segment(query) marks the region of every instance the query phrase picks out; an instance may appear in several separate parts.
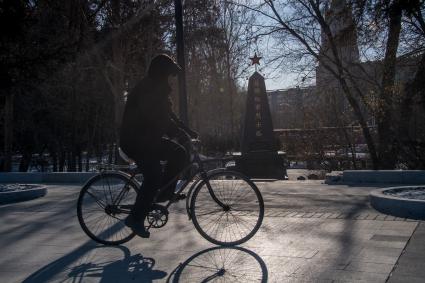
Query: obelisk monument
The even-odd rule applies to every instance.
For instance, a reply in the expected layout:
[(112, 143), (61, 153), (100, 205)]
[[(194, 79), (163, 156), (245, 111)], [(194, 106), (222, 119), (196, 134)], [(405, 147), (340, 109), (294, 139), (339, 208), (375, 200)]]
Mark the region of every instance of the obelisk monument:
[[(241, 141), (241, 156), (236, 161), (236, 169), (252, 178), (261, 178), (286, 179), (286, 169), (284, 165), (284, 161), (283, 156), (278, 154), (278, 144), (277, 139), (274, 135), (273, 130), (273, 126), (266, 90), (264, 77), (256, 70), (253, 75), (249, 78), (248, 89)], [(252, 64), (256, 66), (261, 58), (256, 55), (251, 58)]]

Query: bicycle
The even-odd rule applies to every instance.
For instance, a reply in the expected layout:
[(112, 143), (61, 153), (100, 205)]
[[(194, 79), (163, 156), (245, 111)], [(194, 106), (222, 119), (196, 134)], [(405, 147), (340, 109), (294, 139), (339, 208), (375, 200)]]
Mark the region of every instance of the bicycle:
[[(147, 229), (164, 227), (169, 219), (168, 207), (179, 201), (178, 197), (185, 189), (189, 187), (186, 197), (186, 213), (202, 237), (214, 244), (224, 246), (232, 246), (241, 244), (252, 238), (261, 226), (264, 215), (264, 204), (262, 196), (256, 185), (247, 177), (240, 173), (222, 168), (206, 171), (203, 166), (207, 162), (213, 162), (222, 161), (222, 159), (214, 159), (202, 160), (192, 140), (190, 143), (191, 161), (182, 171), (182, 176), (189, 175), (172, 197), (165, 205), (156, 202), (158, 197), (180, 174), (159, 189), (155, 196), (153, 205), (145, 221)], [(106, 245), (120, 245), (132, 239), (136, 234), (124, 224), (124, 219), (130, 212), (141, 186), (136, 177), (141, 171), (134, 165), (121, 166), (117, 165), (101, 168), (100, 173), (87, 181), (80, 191), (77, 206), (77, 212), (79, 223), (86, 234), (96, 242)], [(131, 160), (120, 150), (120, 155), (131, 165)], [(118, 170), (131, 168), (128, 173)]]

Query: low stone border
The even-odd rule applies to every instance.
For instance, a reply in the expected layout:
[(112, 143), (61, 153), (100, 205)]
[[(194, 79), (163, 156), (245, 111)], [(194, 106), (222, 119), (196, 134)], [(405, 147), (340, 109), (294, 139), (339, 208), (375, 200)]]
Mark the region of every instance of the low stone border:
[(343, 171), (334, 171), (330, 173), (326, 174), (325, 180), (325, 184), (357, 185), (355, 184), (387, 184), (402, 185), (400, 184), (412, 185), (416, 184), (418, 185), (425, 184), (425, 170), (345, 170)]
[(370, 200), (372, 207), (381, 212), (387, 214), (403, 218), (409, 218), (419, 220), (425, 220), (425, 200), (418, 200), (414, 199), (402, 198), (392, 195), (386, 194), (383, 192), (390, 190), (397, 190), (405, 188), (416, 188), (419, 186), (403, 186), (401, 187), (395, 187), (380, 189), (375, 190), (370, 193)]
[(51, 183), (74, 183), (81, 184), (86, 182), (90, 178), (99, 173), (96, 172), (51, 172), (47, 173), (35, 172), (9, 172), (7, 173), (0, 173), (0, 183), (24, 183), (28, 184)]
[(43, 186), (39, 186), (34, 188), (26, 190), (20, 190), (12, 191), (0, 192), (0, 204), (5, 204), (15, 202), (24, 201), (41, 197), (45, 196), (47, 193), (47, 188)]

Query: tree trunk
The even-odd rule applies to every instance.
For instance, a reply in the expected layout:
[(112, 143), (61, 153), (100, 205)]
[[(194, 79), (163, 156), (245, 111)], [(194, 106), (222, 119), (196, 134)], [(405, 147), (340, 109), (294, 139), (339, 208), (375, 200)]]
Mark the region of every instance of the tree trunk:
[(52, 150), (51, 153), (52, 163), (53, 169), (52, 167), (53, 171), (53, 172), (57, 172), (58, 166), (57, 158), (57, 154), (56, 150)]
[(79, 148), (76, 155), (78, 162), (78, 172), (82, 172), (83, 166), (82, 157), (82, 153), (80, 149)]
[(405, 88), (404, 95), (400, 108), (400, 121), (398, 129), (397, 138), (400, 153), (403, 157), (403, 160), (406, 160), (410, 169), (425, 168), (425, 161), (417, 151), (415, 137), (411, 137), (410, 128), (412, 115), (414, 111), (413, 106), (417, 98), (424, 97), (422, 102), (425, 107), (425, 54), (423, 54), (418, 65), (418, 69), (414, 78)]
[[(124, 68), (125, 60), (124, 55), (125, 49), (124, 42), (120, 36), (115, 36), (112, 41), (112, 59), (110, 69), (110, 84), (112, 92), (114, 96), (114, 142), (119, 144), (119, 132), (121, 125), (122, 117), (124, 109), (124, 93), (125, 87), (124, 72)], [(112, 20), (115, 27), (120, 28), (122, 24), (121, 21), (121, 8), (119, 0), (112, 0)]]
[(372, 162), (373, 168), (375, 170), (379, 169), (379, 164), (380, 164), (374, 141), (366, 121), (364, 116), (359, 105), (353, 96), (344, 78), (339, 78), (339, 81), (348, 101), (349, 102), (358, 121), (361, 127), (364, 138), (368, 147), (370, 157)]
[(85, 164), (85, 171), (88, 172), (90, 171), (90, 160), (91, 152), (89, 148), (86, 155)]
[(99, 164), (103, 162), (102, 157), (103, 159), (103, 147), (102, 145), (98, 145), (96, 150), (97, 162)]
[(27, 172), (30, 166), (32, 157), (32, 152), (28, 150), (24, 150), (20, 162), (19, 168), (19, 172)]
[(65, 162), (66, 158), (66, 154), (65, 150), (61, 147), (60, 149), (59, 158), (59, 172), (64, 172)]
[(112, 144), (108, 144), (107, 148), (108, 154), (108, 164), (112, 164), (113, 160), (113, 146)]
[(10, 172), (12, 168), (11, 159), (12, 161), (12, 153), (13, 131), (13, 93), (5, 94), (4, 120), (4, 156), (3, 171)]
[[(369, 152), (371, 160), (373, 165), (373, 169), (379, 169), (379, 159), (375, 144), (363, 112), (358, 102), (350, 89), (347, 81), (345, 78), (347, 74), (344, 70), (343, 62), (340, 60), (337, 46), (336, 45), (330, 27), (326, 22), (318, 5), (314, 4), (313, 1), (309, 1), (318, 18), (319, 23), (322, 29), (329, 40), (333, 58), (335, 61), (328, 65), (325, 60), (320, 60), (320, 58), (310, 46), (308, 42), (294, 30), (289, 28), (287, 24), (283, 22), (283, 20), (279, 18), (279, 22), (281, 22), (285, 28), (289, 30), (291, 34), (297, 38), (303, 45), (307, 47), (309, 53), (316, 56), (327, 71), (328, 71), (338, 80), (347, 100), (352, 108), (355, 116), (360, 124)], [(269, 4), (277, 16), (278, 14), (272, 2)], [(333, 63), (337, 69), (331, 68)]]
[(398, 1), (396, 1), (389, 10), (389, 15), (390, 19), (387, 43), (383, 69), (382, 86), (380, 93), (380, 108), (377, 117), (379, 148), (379, 153), (380, 169), (394, 169), (397, 161), (398, 152), (397, 151), (395, 136), (395, 132), (393, 128), (393, 101), (395, 88), (395, 70), (397, 59), (397, 52), (399, 41), (401, 26), (402, 11), (398, 6)]
[(78, 153), (78, 150), (75, 148), (74, 148), (71, 153), (71, 159), (72, 163), (71, 168), (71, 172), (77, 172)]
[(75, 172), (76, 170), (75, 155), (74, 157), (73, 150), (71, 150), (67, 152), (67, 171), (70, 172)]
[(226, 64), (228, 92), (229, 98), (230, 118), (230, 140), (231, 144), (230, 145), (233, 151), (234, 149), (234, 142), (233, 144), (234, 138), (234, 118), (233, 103), (234, 105), (233, 96), (233, 81), (231, 75), (231, 66), (229, 50), (226, 50)]

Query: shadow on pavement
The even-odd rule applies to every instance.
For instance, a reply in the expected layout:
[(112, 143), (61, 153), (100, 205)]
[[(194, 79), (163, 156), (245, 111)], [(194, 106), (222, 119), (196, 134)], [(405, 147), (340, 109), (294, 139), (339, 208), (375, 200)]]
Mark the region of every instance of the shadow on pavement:
[[(341, 280), (341, 278), (333, 278), (333, 274), (335, 270), (339, 270), (345, 268), (351, 261), (351, 257), (357, 252), (354, 248), (358, 245), (356, 239), (355, 235), (357, 227), (355, 222), (351, 220), (344, 220), (343, 225), (343, 233), (337, 236), (338, 246), (335, 250), (337, 254), (333, 259), (333, 263), (327, 268), (323, 268), (320, 274), (317, 279), (321, 280), (320, 279), (336, 281)], [(358, 214), (362, 212), (362, 207), (358, 206), (353, 208), (347, 213), (346, 218), (351, 219)]]
[(166, 283), (189, 282), (208, 282), (212, 281), (227, 282), (268, 282), (268, 272), (267, 267), (262, 258), (252, 251), (241, 247), (213, 247), (199, 252), (191, 256), (187, 260), (176, 267), (167, 279)]
[(263, 260), (254, 252), (242, 247), (214, 247), (198, 252), (176, 267), (166, 279), (167, 272), (155, 269), (155, 258), (146, 258), (141, 254), (132, 255), (127, 247), (121, 246), (94, 246), (90, 243), (85, 245), (41, 268), (23, 281), (24, 283), (37, 282), (120, 282), (141, 282), (146, 283), (161, 279), (169, 283), (186, 282), (206, 282), (219, 280), (221, 282), (268, 282), (268, 270)]
[(24, 283), (35, 282), (107, 282), (149, 282), (166, 277), (167, 273), (163, 271), (154, 269), (155, 261), (153, 258), (146, 258), (141, 254), (132, 255), (127, 247), (121, 246), (95, 246), (87, 244), (41, 268), (23, 281)]

